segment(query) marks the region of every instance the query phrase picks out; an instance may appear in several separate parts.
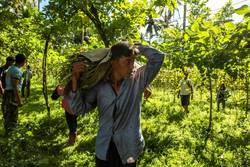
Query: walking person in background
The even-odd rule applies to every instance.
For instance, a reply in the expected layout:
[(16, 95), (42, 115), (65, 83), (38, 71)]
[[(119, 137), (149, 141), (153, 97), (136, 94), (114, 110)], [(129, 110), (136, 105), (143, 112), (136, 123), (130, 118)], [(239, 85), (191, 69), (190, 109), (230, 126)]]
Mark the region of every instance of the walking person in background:
[(221, 110), (220, 109), (220, 104), (222, 104), (223, 111), (225, 108), (225, 103), (227, 99), (230, 95), (229, 92), (226, 87), (224, 83), (222, 84), (221, 84), (219, 88), (217, 90), (217, 111)]
[[(26, 69), (23, 73), (22, 77), (24, 78), (22, 85), (22, 87), (21, 91), (22, 97), (29, 97), (30, 93), (30, 82), (32, 77), (32, 73), (30, 69), (30, 67), (31, 66), (27, 65)], [(26, 95), (25, 92), (25, 87), (26, 89)]]
[(180, 86), (180, 90), (178, 92), (178, 98), (181, 97), (181, 105), (183, 106), (185, 113), (189, 113), (188, 107), (190, 103), (190, 95), (192, 100), (193, 98), (193, 85), (192, 80), (188, 78), (188, 74), (189, 74), (186, 70), (184, 73), (184, 79), (180, 80), (179, 84)]
[(21, 84), (22, 72), (20, 68), (24, 66), (26, 61), (26, 57), (22, 54), (17, 54), (15, 57), (15, 64), (10, 67), (6, 72), (5, 89), (3, 99), (4, 117), (4, 121), (5, 135), (9, 135), (10, 132), (16, 127), (18, 119), (18, 107), (22, 107), (22, 103), (21, 98), (19, 93), (21, 89)]
[(62, 105), (65, 111), (65, 114), (67, 125), (69, 129), (69, 138), (67, 144), (70, 145), (74, 145), (76, 141), (77, 137), (77, 116), (72, 113), (71, 112), (68, 106), (68, 101), (67, 97), (64, 96), (64, 93), (65, 87), (61, 85), (58, 85), (53, 92), (51, 96), (52, 100), (56, 100), (61, 96), (63, 96)]

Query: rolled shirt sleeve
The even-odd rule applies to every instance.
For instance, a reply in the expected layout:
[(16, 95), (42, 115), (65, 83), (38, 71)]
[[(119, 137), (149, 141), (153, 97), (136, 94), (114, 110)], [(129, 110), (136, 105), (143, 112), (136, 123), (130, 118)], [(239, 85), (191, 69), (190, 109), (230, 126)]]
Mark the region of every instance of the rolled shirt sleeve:
[(141, 53), (141, 54), (145, 55), (148, 60), (146, 65), (143, 66), (138, 69), (136, 75), (139, 76), (139, 77), (141, 84), (142, 89), (146, 88), (153, 80), (156, 76), (160, 70), (161, 67), (163, 63), (165, 54), (163, 52), (159, 51), (156, 49), (149, 46), (140, 46), (139, 49)]

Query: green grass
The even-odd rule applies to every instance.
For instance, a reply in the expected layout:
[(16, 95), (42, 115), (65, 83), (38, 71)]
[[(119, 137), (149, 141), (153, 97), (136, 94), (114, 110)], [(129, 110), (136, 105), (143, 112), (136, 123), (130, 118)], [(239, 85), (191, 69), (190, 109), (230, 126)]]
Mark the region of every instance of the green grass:
[[(228, 166), (246, 166), (250, 164), (250, 139), (250, 124), (249, 117), (245, 119), (245, 112), (237, 96), (241, 96), (241, 93), (233, 95), (229, 100), (225, 111), (217, 112), (213, 111), (213, 129), (210, 133), (207, 131), (209, 116), (209, 102), (205, 95), (201, 99), (197, 92), (195, 98), (191, 103), (189, 115), (183, 112), (178, 98), (174, 100), (174, 96), (167, 91), (154, 89), (152, 98), (148, 101), (143, 103), (141, 126), (146, 143), (144, 151), (138, 161), (138, 166), (145, 167), (180, 166), (184, 166), (188, 167), (193, 166)], [(12, 166), (25, 167), (23, 166), (45, 167), (66, 166), (64, 167), (87, 166), (95, 166), (95, 155), (94, 151), (95, 145), (95, 138), (98, 127), (98, 121), (97, 112), (90, 113), (84, 117), (78, 118), (78, 130), (79, 134), (77, 142), (74, 146), (67, 147), (68, 131), (64, 114), (59, 101), (54, 102), (50, 101), (51, 113), (51, 117), (49, 118), (44, 104), (44, 100), (41, 92), (42, 88), (38, 84), (32, 85), (31, 96), (20, 110), (19, 117), (19, 125), (10, 138), (3, 138), (3, 126), (0, 126), (0, 166)], [(50, 93), (53, 88), (54, 82), (49, 87)], [(0, 114), (0, 124), (4, 123)]]

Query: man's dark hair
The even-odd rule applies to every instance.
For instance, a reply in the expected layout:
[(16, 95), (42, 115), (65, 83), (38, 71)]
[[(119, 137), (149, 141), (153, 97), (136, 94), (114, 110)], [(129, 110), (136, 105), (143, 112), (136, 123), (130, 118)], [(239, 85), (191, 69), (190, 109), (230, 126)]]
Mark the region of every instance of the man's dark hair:
[(9, 55), (6, 59), (6, 62), (14, 62), (15, 61), (14, 57), (10, 56)]
[(111, 47), (111, 59), (116, 59), (122, 56), (130, 57), (131, 56), (135, 55), (135, 51), (134, 50), (133, 45), (132, 45), (127, 42), (120, 42), (116, 44)]
[(31, 66), (27, 65), (27, 68), (30, 69), (30, 67)]
[(25, 55), (23, 54), (17, 54), (15, 57), (15, 62), (18, 64), (24, 63), (26, 59)]

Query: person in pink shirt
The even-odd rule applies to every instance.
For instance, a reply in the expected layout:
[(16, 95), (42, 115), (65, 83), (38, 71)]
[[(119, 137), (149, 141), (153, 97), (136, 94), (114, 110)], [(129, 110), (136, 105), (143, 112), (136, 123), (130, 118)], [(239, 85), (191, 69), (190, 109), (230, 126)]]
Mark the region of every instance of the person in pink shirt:
[(62, 108), (64, 108), (65, 112), (66, 121), (69, 129), (69, 134), (68, 145), (74, 145), (75, 141), (76, 143), (77, 133), (77, 116), (69, 113), (73, 112), (71, 111), (70, 111), (67, 97), (65, 96), (64, 95), (64, 89), (65, 87), (61, 85), (58, 85), (53, 92), (51, 97), (53, 100), (57, 100), (60, 96), (63, 96), (62, 104)]

